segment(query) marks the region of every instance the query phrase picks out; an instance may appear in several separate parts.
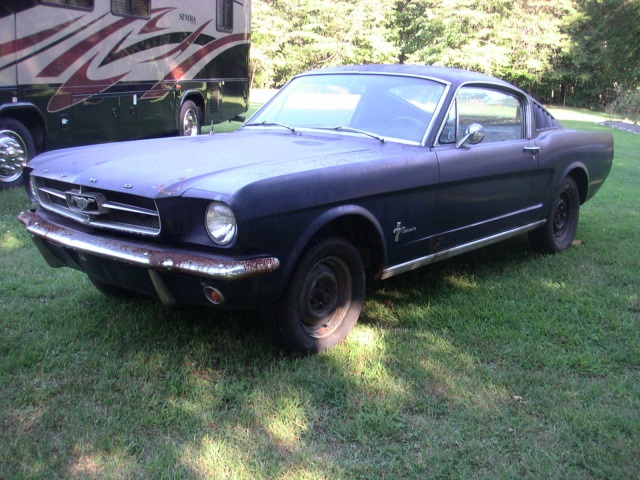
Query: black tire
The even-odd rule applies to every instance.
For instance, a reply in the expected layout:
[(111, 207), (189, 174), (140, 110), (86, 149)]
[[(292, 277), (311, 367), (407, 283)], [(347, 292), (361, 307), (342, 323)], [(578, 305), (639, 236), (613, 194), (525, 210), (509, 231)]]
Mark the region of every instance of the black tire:
[(574, 240), (577, 229), (579, 216), (580, 200), (579, 192), (575, 181), (570, 177), (566, 177), (560, 184), (545, 224), (541, 227), (529, 233), (529, 239), (534, 248), (550, 253), (555, 253), (560, 252), (568, 248)]
[(34, 140), (29, 130), (19, 121), (10, 117), (0, 117), (0, 190), (20, 185), (22, 184), (23, 176), (22, 174), (23, 168), (22, 162), (26, 163), (35, 155), (36, 151)]
[(342, 342), (355, 325), (361, 312), (365, 291), (366, 281), (363, 263), (358, 251), (351, 242), (339, 237), (329, 237), (315, 244), (305, 253), (296, 267), (285, 292), (275, 305), (265, 312), (264, 321), (265, 327), (274, 344), (287, 351), (305, 354), (319, 353)]
[(202, 120), (202, 113), (200, 108), (191, 100), (187, 100), (183, 104), (180, 110), (179, 125), (179, 132), (180, 136), (193, 136), (201, 134)]
[(135, 293), (129, 290), (116, 286), (106, 283), (94, 277), (88, 275), (89, 279), (96, 289), (104, 295), (108, 297), (119, 298), (124, 299), (133, 297)]

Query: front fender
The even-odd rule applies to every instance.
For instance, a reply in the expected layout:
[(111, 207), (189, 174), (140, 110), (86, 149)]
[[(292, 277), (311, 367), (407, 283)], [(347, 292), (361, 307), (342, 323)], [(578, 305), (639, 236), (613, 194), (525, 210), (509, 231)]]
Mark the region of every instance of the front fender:
[(313, 240), (327, 234), (333, 234), (344, 237), (359, 247), (357, 240), (349, 232), (349, 227), (363, 222), (370, 227), (370, 231), (376, 238), (371, 241), (379, 247), (377, 252), (379, 265), (384, 265), (387, 261), (387, 249), (382, 229), (378, 220), (370, 211), (359, 205), (349, 204), (336, 206), (317, 214), (313, 214), (313, 219), (296, 238), (287, 257), (282, 259), (280, 274), (286, 286), (300, 258)]

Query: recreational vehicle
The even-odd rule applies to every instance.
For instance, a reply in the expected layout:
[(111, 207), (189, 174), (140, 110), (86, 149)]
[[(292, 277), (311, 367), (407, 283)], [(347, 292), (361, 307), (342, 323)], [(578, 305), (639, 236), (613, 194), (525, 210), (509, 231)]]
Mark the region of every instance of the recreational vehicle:
[(3, 0), (0, 4), (0, 189), (20, 183), (23, 167), (30, 158), (43, 151), (78, 145), (136, 139), (175, 134), (196, 135), (202, 126), (233, 119), (248, 109), (248, 63), (250, 39), (250, 0)]

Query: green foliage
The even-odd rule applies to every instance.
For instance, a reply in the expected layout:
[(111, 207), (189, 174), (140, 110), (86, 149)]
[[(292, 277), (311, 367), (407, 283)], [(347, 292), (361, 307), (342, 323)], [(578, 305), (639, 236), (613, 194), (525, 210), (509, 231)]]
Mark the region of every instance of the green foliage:
[(448, 2), (423, 0), (415, 0), (410, 2), (396, 1), (394, 21), (400, 33), (394, 39), (401, 47), (400, 62), (431, 64), (469, 69), (500, 77), (531, 90), (552, 68), (552, 61), (568, 39), (558, 31), (559, 19), (571, 7), (565, 2), (540, 1), (536, 2), (517, 2), (502, 0), (453, 0)]
[(383, 63), (417, 63), (457, 67), (479, 71), (511, 81), (545, 101), (593, 108), (601, 106), (614, 82), (632, 89), (640, 84), (640, 2), (635, 0), (299, 0), (258, 0), (253, 3), (252, 63), (254, 74), (254, 87), (279, 87), (293, 75), (312, 68), (342, 64)]
[(384, 1), (374, 0), (341, 0), (328, 2), (321, 0), (292, 0), (288, 1), (258, 1), (254, 3), (253, 15), (252, 54), (255, 74), (254, 87), (279, 87), (293, 75), (309, 69), (346, 64), (394, 62), (396, 57), (394, 46), (386, 39), (388, 35), (384, 15)]
[(621, 93), (612, 104), (611, 108), (612, 112), (618, 114), (624, 119), (629, 119), (636, 125), (640, 117), (640, 90), (636, 89), (634, 90), (627, 90)]
[(554, 92), (556, 96), (562, 97), (563, 104), (596, 108), (604, 104), (607, 88), (613, 88), (615, 82), (628, 88), (635, 88), (640, 82), (640, 3), (636, 0), (586, 0), (575, 3), (576, 10), (562, 22), (561, 28), (571, 39), (570, 48), (564, 52), (556, 65), (554, 78), (560, 80)]

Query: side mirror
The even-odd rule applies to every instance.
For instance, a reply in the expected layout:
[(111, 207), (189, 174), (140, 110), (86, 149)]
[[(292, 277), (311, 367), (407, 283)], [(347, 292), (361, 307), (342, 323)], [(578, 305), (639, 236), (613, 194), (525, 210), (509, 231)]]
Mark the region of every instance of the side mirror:
[(466, 143), (473, 145), (480, 143), (484, 138), (485, 135), (483, 127), (477, 123), (473, 123), (468, 125), (465, 131), (465, 134), (462, 139), (460, 139), (456, 145), (456, 148), (459, 148)]

